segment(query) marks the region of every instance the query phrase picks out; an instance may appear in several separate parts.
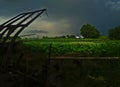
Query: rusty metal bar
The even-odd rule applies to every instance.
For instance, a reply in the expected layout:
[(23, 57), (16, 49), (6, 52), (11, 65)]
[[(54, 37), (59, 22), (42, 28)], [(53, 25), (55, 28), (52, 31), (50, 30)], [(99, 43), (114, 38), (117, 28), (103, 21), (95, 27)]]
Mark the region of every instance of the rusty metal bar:
[(1, 28), (1, 27), (8, 23), (9, 22), (20, 16), (21, 14), (18, 15), (12, 18), (4, 23), (0, 25), (0, 30)]
[[(40, 9), (42, 10), (38, 10), (30, 12), (22, 13), (16, 16), (4, 23), (0, 25), (0, 35), (1, 43), (0, 41), (1, 47), (1, 49), (3, 49), (7, 46), (4, 46), (7, 42), (10, 36), (14, 33), (14, 34), (12, 39), (10, 40), (6, 50), (7, 53), (10, 53), (14, 44), (16, 39), (21, 32), (28, 26), (36, 19), (43, 13), (47, 10), (45, 9)], [(17, 32), (13, 33), (15, 32), (13, 31), (17, 30)], [(4, 35), (4, 39), (3, 37)]]
[[(38, 17), (45, 11), (46, 11), (46, 9), (43, 9), (39, 10), (31, 12), (22, 13), (16, 16), (4, 23), (0, 25), (0, 31), (2, 31), (0, 34), (0, 38), (4, 37), (2, 36), (6, 34), (4, 33), (7, 33), (3, 41), (1, 42), (3, 43), (7, 42), (6, 41), (14, 31), (20, 27), (21, 27), (19, 31), (18, 29), (18, 31), (14, 36), (13, 40), (11, 40), (11, 42), (14, 41), (15, 41), (15, 40), (19, 34), (20, 34), (22, 30), (30, 24)], [(30, 19), (32, 20), (28, 21), (27, 22), (26, 24), (21, 24), (24, 22), (35, 14), (35, 13), (39, 13), (34, 17)], [(17, 21), (22, 20), (18, 23), (15, 22), (19, 22)], [(16, 23), (15, 25), (11, 25), (14, 23)], [(24, 17), (26, 18), (22, 19)], [(24, 16), (28, 16), (26, 17)]]
[[(27, 23), (24, 25), (26, 26), (24, 26), (16, 33), (11, 41), (11, 46), (15, 41), (15, 40), (17, 37), (24, 29), (25, 28), (29, 25), (37, 18), (45, 11), (47, 10), (46, 9), (40, 10), (38, 10), (42, 12), (39, 13)], [(32, 13), (38, 12), (39, 11), (36, 11)]]

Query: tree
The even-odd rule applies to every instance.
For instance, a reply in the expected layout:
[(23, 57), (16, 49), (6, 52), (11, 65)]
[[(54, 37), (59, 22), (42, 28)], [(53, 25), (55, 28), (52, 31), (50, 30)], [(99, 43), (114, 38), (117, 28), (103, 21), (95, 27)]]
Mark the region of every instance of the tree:
[(100, 32), (93, 26), (89, 24), (86, 24), (82, 26), (80, 30), (81, 35), (86, 38), (98, 38), (100, 36)]
[(118, 26), (114, 28), (109, 30), (108, 35), (110, 39), (113, 39), (120, 40), (120, 26)]

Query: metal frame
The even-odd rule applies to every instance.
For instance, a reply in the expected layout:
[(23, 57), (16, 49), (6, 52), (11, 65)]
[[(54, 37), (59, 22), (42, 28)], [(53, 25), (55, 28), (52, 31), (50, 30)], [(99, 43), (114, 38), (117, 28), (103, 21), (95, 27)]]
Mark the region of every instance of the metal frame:
[[(1, 48), (2, 46), (4, 50), (5, 47), (4, 46), (7, 42), (11, 35), (13, 34), (12, 39), (11, 39), (9, 44), (8, 49), (9, 52), (7, 53), (9, 53), (14, 44), (16, 39), (21, 32), (32, 23), (32, 22), (46, 11), (46, 9), (43, 9), (39, 10), (30, 12), (22, 13), (12, 18), (4, 23), (0, 25), (0, 34), (1, 44)], [(15, 32), (16, 31), (18, 32)]]

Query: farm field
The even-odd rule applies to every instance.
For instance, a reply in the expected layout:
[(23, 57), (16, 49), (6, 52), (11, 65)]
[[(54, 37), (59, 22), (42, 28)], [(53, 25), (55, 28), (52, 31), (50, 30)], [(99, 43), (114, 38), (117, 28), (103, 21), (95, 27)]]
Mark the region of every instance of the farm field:
[[(49, 58), (52, 57), (56, 56), (61, 57), (59, 56), (68, 57), (97, 57), (120, 57), (120, 41), (107, 40), (93, 39), (64, 39), (60, 38), (62, 39), (23, 39), (15, 46), (14, 51), (15, 55), (12, 58), (13, 66), (12, 70), (14, 71), (11, 73), (0, 72), (0, 86), (3, 87), (27, 87), (25, 86), (32, 87), (54, 87), (55, 85), (63, 87), (119, 87), (120, 85), (120, 61), (118, 60), (98, 60), (100, 59), (92, 60), (71, 60), (73, 59), (67, 60), (53, 60), (49, 61)], [(18, 70), (22, 72), (22, 74), (15, 71)], [(47, 84), (47, 86), (44, 85)], [(47, 77), (47, 82), (46, 80)]]
[(29, 39), (24, 42), (23, 40), (23, 45), (28, 49), (34, 52), (40, 52), (49, 53), (49, 49), (51, 48), (51, 55), (60, 56), (72, 56), (89, 57), (119, 57), (120, 55), (120, 41), (111, 40), (107, 40), (93, 39)]
[[(120, 77), (119, 79), (120, 73), (120, 65), (119, 60), (101, 60), (97, 59), (99, 60), (66, 60), (56, 60), (51, 63), (49, 73), (51, 73), (50, 77), (49, 75), (48, 78), (50, 82), (52, 79), (49, 78), (57, 78), (55, 76), (57, 71), (56, 70), (53, 66), (62, 67), (62, 76), (61, 81), (62, 87), (103, 87), (119, 87), (120, 85)], [(37, 54), (39, 54), (39, 52), (44, 53), (46, 54), (44, 55), (49, 55), (49, 52), (51, 57), (54, 56), (73, 57), (114, 57), (120, 57), (120, 41), (110, 40), (91, 39), (29, 39), (22, 42), (25, 47), (25, 49), (27, 49), (32, 52), (34, 52)], [(57, 83), (57, 81), (58, 80), (54, 79), (53, 80), (53, 82)], [(40, 61), (40, 54), (38, 60)], [(55, 83), (49, 82), (53, 84)], [(62, 61), (62, 65), (61, 62), (61, 61)], [(38, 64), (38, 61), (37, 62)]]

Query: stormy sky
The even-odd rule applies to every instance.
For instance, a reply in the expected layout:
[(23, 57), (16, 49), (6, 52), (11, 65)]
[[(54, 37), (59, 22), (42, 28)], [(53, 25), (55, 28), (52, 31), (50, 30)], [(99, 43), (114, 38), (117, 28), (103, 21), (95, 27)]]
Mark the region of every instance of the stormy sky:
[(94, 25), (97, 29), (101, 31), (101, 34), (106, 35), (107, 35), (108, 30), (112, 28), (120, 25), (120, 0), (0, 0), (0, 24), (4, 22), (18, 14), (23, 12), (32, 11), (40, 9), (45, 8), (47, 9), (48, 17), (44, 14), (39, 18), (32, 23), (28, 28), (23, 31), (24, 35), (25, 34), (33, 32), (41, 35), (50, 36), (66, 35), (69, 34), (79, 35), (81, 26), (84, 24), (88, 23)]

